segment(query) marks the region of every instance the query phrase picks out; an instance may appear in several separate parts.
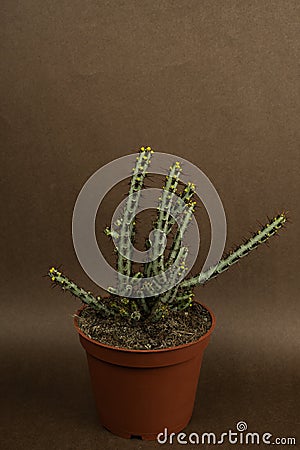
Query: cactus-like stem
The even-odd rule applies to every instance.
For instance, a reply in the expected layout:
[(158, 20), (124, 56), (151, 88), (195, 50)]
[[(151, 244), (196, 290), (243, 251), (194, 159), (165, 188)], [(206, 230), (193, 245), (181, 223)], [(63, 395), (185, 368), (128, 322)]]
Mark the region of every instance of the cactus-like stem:
[(118, 314), (123, 317), (129, 318), (130, 316), (130, 307), (129, 300), (125, 297), (121, 298), (118, 298), (110, 299), (109, 304), (109, 308), (114, 311), (115, 314)]
[(120, 232), (119, 248), (122, 250), (123, 256), (118, 252), (118, 272), (125, 275), (130, 276), (131, 274), (131, 255), (129, 243), (134, 239), (134, 228), (135, 224), (132, 219), (135, 215), (138, 205), (140, 194), (151, 158), (153, 151), (150, 147), (141, 147), (139, 155), (135, 166), (133, 170), (133, 174), (131, 180), (129, 194), (130, 197), (126, 203), (124, 210), (124, 215), (121, 221)]
[[(171, 194), (176, 192), (179, 181), (179, 176), (182, 169), (179, 162), (177, 162), (171, 166), (170, 166), (168, 174), (166, 177), (165, 185), (163, 186), (163, 190), (158, 207), (158, 214), (155, 226), (156, 229), (162, 231), (166, 235), (168, 228), (168, 222), (170, 215), (170, 211), (172, 202), (170, 200)], [(160, 272), (164, 270), (163, 264), (164, 258), (163, 254), (157, 258), (146, 265), (145, 270), (146, 276), (149, 277), (152, 275), (156, 275)], [(156, 234), (153, 244), (153, 253), (155, 254), (159, 253), (160, 247), (161, 249), (163, 234)]]
[(190, 291), (185, 292), (187, 293), (183, 293), (180, 295), (176, 296), (176, 300), (172, 303), (171, 308), (172, 306), (172, 310), (181, 311), (192, 305), (193, 301), (194, 293)]
[(184, 218), (181, 225), (180, 229), (178, 229), (175, 235), (173, 242), (168, 260), (166, 266), (169, 267), (175, 260), (178, 255), (179, 250), (181, 245), (181, 241), (184, 234), (185, 233), (188, 226), (192, 217), (195, 207), (196, 202), (190, 202), (188, 205), (188, 210), (183, 213), (184, 214)]
[[(147, 173), (147, 169), (150, 163), (153, 150), (149, 147), (141, 147), (139, 154), (136, 159), (136, 162), (131, 179), (129, 193), (129, 197), (124, 208), (123, 217), (118, 219), (114, 224), (115, 230), (111, 230), (110, 228), (106, 228), (103, 232), (107, 235), (114, 238), (117, 242), (118, 248), (121, 250), (122, 254), (118, 250), (117, 268), (120, 275), (125, 275), (130, 277), (132, 273), (131, 262), (131, 248), (130, 243), (134, 243), (135, 229), (135, 222), (133, 219), (135, 216), (140, 196), (140, 192), (143, 186), (144, 180)], [(121, 277), (119, 276), (119, 286), (121, 286)]]
[[(180, 196), (182, 201), (184, 201), (189, 207), (188, 211), (182, 209), (182, 202), (180, 201), (172, 207), (172, 212), (176, 218), (176, 216), (180, 214), (184, 214), (184, 217), (179, 230), (177, 231), (171, 250), (169, 257), (166, 264), (166, 268), (171, 266), (175, 261), (177, 257), (179, 261), (179, 273), (177, 268), (176, 276), (180, 275), (187, 270), (185, 265), (186, 255), (183, 259), (180, 257), (180, 253), (181, 239), (186, 230), (192, 214), (194, 210), (194, 206), (197, 202), (192, 202), (192, 198), (195, 192), (195, 185), (189, 182)], [(178, 285), (172, 289), (168, 291), (162, 296), (161, 301), (163, 303), (172, 303), (176, 297), (178, 289)], [(168, 230), (166, 231), (167, 235), (171, 231), (172, 227), (177, 220), (173, 217), (169, 216), (167, 223)]]
[[(149, 313), (149, 308), (144, 296), (144, 294), (140, 288), (138, 292), (139, 296), (138, 300), (140, 305), (140, 310), (141, 308), (142, 312), (146, 314)], [(143, 275), (141, 272), (137, 272), (133, 277), (133, 281), (143, 277)]]
[(187, 247), (182, 247), (179, 251), (177, 259), (174, 265), (175, 266), (172, 274), (171, 277), (172, 286), (176, 286), (175, 287), (167, 291), (162, 295), (161, 300), (162, 303), (170, 303), (175, 299), (178, 288), (178, 283), (182, 276), (187, 270), (186, 263), (186, 259), (188, 254), (188, 250)]
[(135, 300), (131, 299), (130, 303), (131, 311), (130, 318), (136, 321), (140, 320), (141, 316), (141, 314), (139, 310), (138, 306)]
[(275, 235), (278, 231), (283, 226), (287, 219), (284, 213), (283, 213), (275, 217), (260, 230), (257, 231), (253, 236), (223, 259), (221, 259), (219, 263), (207, 270), (194, 277), (188, 279), (182, 282), (179, 287), (182, 289), (191, 288), (205, 283), (209, 280), (226, 271), (230, 266), (238, 262), (243, 257), (249, 254), (251, 250), (255, 249), (261, 244), (267, 241), (271, 236)]
[(192, 198), (195, 193), (195, 186), (193, 183), (189, 182), (188, 183), (183, 191), (179, 196), (179, 199), (171, 209), (171, 214), (173, 214), (169, 216), (167, 224), (168, 228), (165, 234), (169, 234), (171, 231), (173, 226), (176, 222), (176, 217), (182, 213), (182, 200), (187, 206), (192, 200)]
[(48, 275), (51, 279), (51, 280), (55, 285), (59, 285), (64, 291), (68, 291), (72, 294), (77, 297), (83, 302), (96, 310), (100, 312), (105, 316), (109, 316), (114, 314), (104, 303), (99, 295), (96, 299), (92, 294), (77, 286), (74, 282), (70, 280), (59, 271), (53, 267), (49, 270)]
[(161, 302), (161, 300), (158, 300), (154, 305), (151, 311), (150, 318), (150, 319), (152, 322), (156, 322), (168, 315), (169, 311), (169, 306)]
[[(191, 214), (194, 210), (194, 206), (197, 202), (192, 202), (192, 198), (195, 192), (195, 185), (189, 182), (183, 191), (179, 196), (178, 202), (172, 203), (170, 210), (170, 212), (167, 217), (163, 231), (167, 236), (171, 231), (173, 226), (177, 221), (180, 216), (184, 215), (183, 223), (181, 223), (180, 228), (181, 232), (178, 230), (172, 245), (170, 254), (166, 263), (166, 267), (164, 267), (164, 255), (161, 255), (158, 266), (159, 265), (162, 271), (164, 270), (172, 264), (178, 255), (178, 250), (179, 252), (182, 237), (188, 225)], [(182, 205), (182, 201), (190, 207), (190, 211), (187, 215), (185, 210)], [(151, 275), (151, 265), (148, 266), (146, 273), (149, 278)], [(146, 242), (147, 248), (149, 248), (149, 244), (150, 243)]]
[(139, 301), (142, 309), (145, 314), (148, 314), (149, 312), (149, 308), (144, 296), (144, 294), (141, 289), (139, 292), (140, 294)]

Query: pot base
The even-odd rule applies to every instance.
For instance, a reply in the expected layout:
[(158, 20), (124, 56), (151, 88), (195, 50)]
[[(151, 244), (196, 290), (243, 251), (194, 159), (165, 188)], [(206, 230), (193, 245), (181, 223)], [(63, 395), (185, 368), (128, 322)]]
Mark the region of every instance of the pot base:
[[(162, 430), (161, 430), (156, 433), (150, 433), (134, 434), (113, 428), (105, 426), (104, 424), (100, 422), (103, 427), (113, 434), (122, 438), (129, 439), (145, 440), (152, 441), (157, 440), (157, 435), (162, 432), (164, 431)], [(189, 419), (180, 425), (176, 426), (174, 426), (172, 430), (167, 429), (171, 433), (176, 433), (176, 434), (182, 431), (189, 423), (191, 419), (191, 416)]]

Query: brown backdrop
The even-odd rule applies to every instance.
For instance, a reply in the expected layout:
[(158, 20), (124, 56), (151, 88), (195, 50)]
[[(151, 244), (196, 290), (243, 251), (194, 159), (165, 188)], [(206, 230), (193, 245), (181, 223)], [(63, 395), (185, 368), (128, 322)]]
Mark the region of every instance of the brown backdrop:
[[(219, 433), (234, 428), (237, 421), (246, 420), (250, 431), (269, 432), (276, 436), (296, 436), (299, 429), (299, 281), (299, 78), (300, 6), (298, 1), (151, 1), (3, 0), (1, 4), (1, 156), (2, 227), (1, 310), (2, 393), (1, 417), (3, 449), (54, 449), (155, 448), (157, 444), (123, 440), (113, 436), (98, 425), (90, 390), (85, 358), (72, 326), (71, 314), (80, 303), (50, 287), (48, 280), (42, 277), (51, 264), (62, 264), (66, 274), (89, 290), (96, 291), (96, 287), (83, 272), (74, 253), (71, 236), (72, 209), (78, 193), (86, 179), (99, 167), (146, 144), (160, 151), (182, 156), (200, 167), (213, 182), (223, 201), (228, 221), (228, 248), (269, 217), (284, 209), (289, 211), (292, 222), (279, 239), (272, 239), (270, 247), (260, 248), (238, 265), (197, 292), (202, 300), (213, 309), (217, 318), (217, 327), (204, 360), (194, 415), (187, 431)], [(103, 227), (110, 218), (106, 208), (98, 223)]]

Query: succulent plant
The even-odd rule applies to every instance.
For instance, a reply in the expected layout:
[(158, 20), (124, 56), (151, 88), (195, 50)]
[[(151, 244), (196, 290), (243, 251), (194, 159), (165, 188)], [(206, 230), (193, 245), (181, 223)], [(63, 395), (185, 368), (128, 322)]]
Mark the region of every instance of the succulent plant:
[[(182, 246), (182, 238), (188, 227), (196, 206), (195, 195), (195, 185), (190, 181), (180, 192), (176, 194), (180, 201), (170, 202), (179, 186), (181, 169), (180, 163), (176, 162), (169, 168), (157, 208), (157, 216), (153, 224), (153, 240), (146, 239), (145, 248), (150, 249), (157, 257), (144, 263), (143, 268), (136, 272), (132, 263), (132, 245), (135, 241), (136, 221), (131, 217), (135, 217), (141, 193), (153, 152), (152, 147), (141, 147), (137, 157), (130, 184), (128, 200), (125, 204), (122, 218), (115, 222), (113, 228), (107, 228), (103, 231), (107, 236), (113, 238), (117, 245), (117, 272), (123, 276), (119, 279), (120, 284), (124, 283), (124, 276), (133, 281), (122, 288), (120, 292), (110, 287), (108, 297), (95, 296), (81, 288), (54, 267), (50, 268), (48, 275), (54, 285), (59, 285), (63, 291), (68, 291), (104, 317), (114, 316), (118, 320), (130, 320), (133, 324), (138, 321), (148, 319), (155, 322), (165, 317), (171, 310), (182, 311), (192, 305), (195, 287), (206, 283), (225, 271), (230, 267), (278, 232), (284, 225), (287, 220), (286, 213), (279, 214), (270, 220), (249, 238), (225, 256), (215, 265), (195, 276), (184, 278), (184, 274), (187, 270), (186, 261), (188, 249)], [(174, 268), (168, 273), (172, 278), (172, 288), (158, 295), (154, 283), (164, 283), (165, 271), (169, 268)], [(139, 279), (146, 278), (150, 280), (155, 277), (155, 281), (146, 283), (147, 289), (139, 289), (139, 296), (132, 297), (130, 293)], [(172, 244), (168, 254), (162, 250), (167, 235), (173, 236)], [(176, 230), (174, 214), (181, 217), (180, 226)], [(127, 295), (118, 295), (118, 292), (126, 293), (128, 287)]]

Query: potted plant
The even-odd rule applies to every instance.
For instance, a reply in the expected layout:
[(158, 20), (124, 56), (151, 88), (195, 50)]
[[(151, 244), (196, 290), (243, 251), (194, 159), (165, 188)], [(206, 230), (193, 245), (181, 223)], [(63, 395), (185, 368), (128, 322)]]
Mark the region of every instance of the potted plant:
[[(132, 199), (124, 205), (122, 218), (116, 221), (113, 227), (105, 229), (105, 234), (113, 239), (117, 247), (117, 271), (120, 275), (119, 288), (125, 278), (132, 280), (118, 290), (111, 288), (107, 297), (96, 296), (79, 287), (57, 268), (51, 267), (48, 274), (52, 282), (80, 299), (83, 305), (74, 316), (74, 323), (81, 343), (86, 351), (93, 390), (101, 423), (112, 432), (123, 437), (139, 436), (143, 439), (155, 439), (166, 427), (169, 433), (181, 431), (188, 423), (192, 414), (203, 354), (215, 325), (215, 317), (209, 309), (194, 299), (193, 289), (219, 275), (278, 232), (287, 220), (285, 212), (277, 215), (241, 245), (224, 257), (215, 265), (195, 276), (185, 277), (188, 248), (181, 246), (182, 238), (188, 227), (195, 208), (195, 187), (193, 183), (187, 183), (175, 197), (180, 201), (170, 202), (180, 184), (181, 165), (176, 161), (170, 167), (157, 208), (157, 217), (153, 225), (156, 232), (145, 244), (150, 256), (136, 271), (131, 261), (130, 244), (134, 242), (136, 224), (132, 218), (139, 200), (139, 194), (144, 184), (153, 151), (150, 147), (141, 147), (131, 178), (129, 193)], [(166, 236), (174, 238), (171, 247), (167, 253), (161, 250)], [(174, 212), (182, 219), (176, 229)], [(168, 279), (164, 278), (165, 269), (170, 268)], [(171, 288), (161, 288), (165, 284)], [(170, 277), (173, 283), (168, 284)], [(156, 289), (158, 283), (160, 290)], [(146, 279), (147, 283), (141, 284)]]

